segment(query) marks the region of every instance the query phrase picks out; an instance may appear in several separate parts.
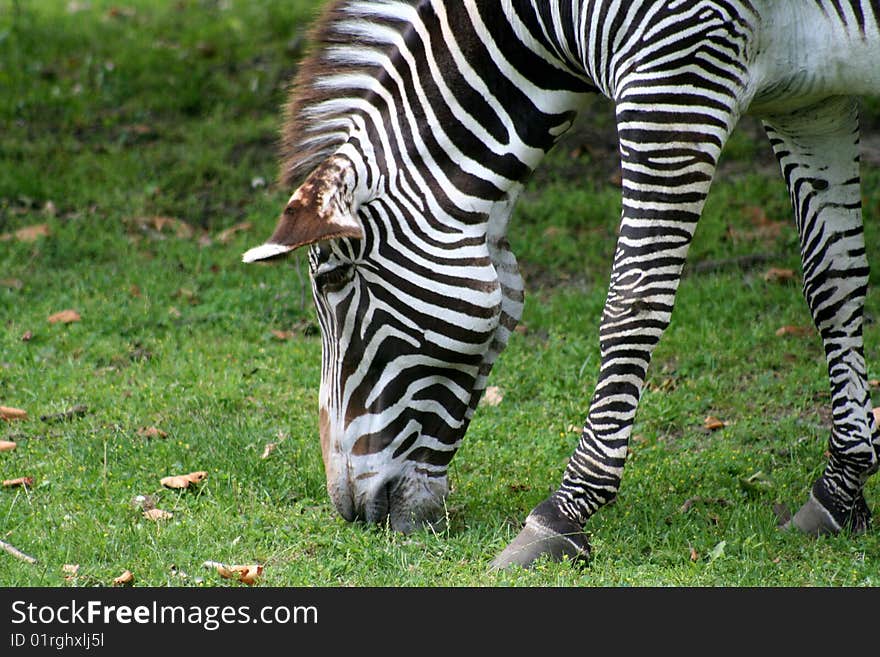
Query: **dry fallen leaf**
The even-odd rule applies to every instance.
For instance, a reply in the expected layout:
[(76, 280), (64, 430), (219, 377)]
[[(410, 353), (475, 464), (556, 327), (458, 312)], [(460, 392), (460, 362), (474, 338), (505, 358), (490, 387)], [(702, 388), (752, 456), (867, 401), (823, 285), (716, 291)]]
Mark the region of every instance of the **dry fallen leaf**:
[(134, 576), (130, 570), (126, 570), (119, 576), (113, 579), (113, 586), (121, 586), (130, 584), (134, 581)]
[(693, 563), (694, 562), (698, 561), (699, 557), (699, 556), (695, 548), (691, 547), (690, 550), (690, 559)]
[(875, 421), (879, 426), (880, 424), (880, 407), (873, 407), (872, 412)]
[(147, 511), (156, 507), (158, 499), (155, 495), (136, 495), (131, 501), (132, 506), (136, 509), (143, 511)]
[(17, 478), (4, 480), (2, 483), (2, 487), (15, 487), (19, 486), (26, 487), (32, 487), (34, 482), (34, 477), (19, 477)]
[(6, 279), (0, 279), (0, 287), (11, 289), (21, 289), (24, 284), (20, 279), (8, 278)]
[(277, 443), (271, 442), (266, 444), (263, 452), (260, 459), (266, 459), (277, 447)]
[(192, 226), (182, 220), (165, 216), (156, 216), (148, 218), (142, 219), (142, 222), (152, 226), (157, 231), (161, 233), (167, 228), (173, 231), (176, 237), (182, 239), (188, 239), (194, 236), (195, 232)]
[(175, 318), (179, 318), (183, 315), (182, 314), (177, 308), (173, 306), (169, 308), (168, 313), (171, 316)]
[(230, 227), (220, 232), (215, 238), (219, 242), (224, 244), (230, 242), (236, 233), (247, 231), (252, 228), (252, 223), (246, 221)]
[(39, 224), (21, 228), (13, 233), (5, 233), (0, 236), (0, 241), (9, 241), (13, 239), (22, 242), (33, 242), (42, 237), (50, 235), (50, 230), (48, 224)]
[(8, 421), (23, 419), (27, 419), (27, 412), (21, 409), (10, 407), (0, 406), (0, 419)]
[(183, 300), (189, 305), (198, 305), (200, 301), (195, 291), (189, 288), (181, 287), (173, 294), (173, 298), (177, 298)]
[(236, 565), (228, 566), (218, 562), (210, 561), (206, 561), (203, 565), (208, 568), (212, 568), (216, 570), (220, 576), (229, 579), (237, 579), (243, 583), (253, 585), (261, 575), (263, 570), (263, 566), (258, 564), (252, 565)]
[(158, 508), (151, 508), (144, 511), (143, 516), (148, 519), (154, 521), (167, 520), (173, 518), (173, 512), (168, 512)]
[(807, 327), (787, 325), (779, 328), (774, 334), (779, 337), (788, 336), (801, 336), (809, 334), (811, 332), (811, 328)]
[(137, 429), (137, 434), (142, 437), (150, 439), (155, 438), (163, 438), (167, 437), (167, 432), (153, 426), (147, 427), (141, 427)]
[(50, 324), (61, 323), (67, 324), (80, 321), (81, 317), (79, 313), (72, 309), (67, 309), (51, 315), (46, 319)]
[(296, 334), (292, 331), (272, 330), (271, 333), (275, 338), (279, 340), (284, 341), (292, 339)]
[(192, 484), (197, 484), (204, 480), (207, 476), (207, 472), (203, 471), (198, 471), (183, 475), (169, 476), (162, 478), (160, 482), (163, 486), (174, 489), (183, 489), (187, 488)]
[(78, 564), (64, 564), (62, 567), (62, 573), (66, 575), (66, 578), (73, 577), (77, 575), (80, 565)]
[(704, 428), (710, 431), (714, 431), (722, 428), (728, 425), (728, 423), (723, 421), (716, 417), (710, 415), (705, 418), (704, 423)]
[(498, 386), (490, 386), (486, 388), (482, 403), (491, 406), (497, 406), (502, 402), (504, 393)]
[(21, 337), (21, 341), (26, 342), (28, 342), (33, 339), (33, 332), (29, 330), (28, 330), (23, 333)]
[(12, 441), (0, 440), (0, 452), (4, 452), (11, 451), (15, 450), (17, 446), (17, 443)]
[(783, 282), (793, 280), (795, 277), (795, 273), (793, 269), (775, 268), (775, 267), (767, 270), (763, 276), (764, 280), (768, 282)]
[(728, 235), (735, 241), (745, 240), (754, 241), (765, 241), (778, 239), (781, 235), (783, 230), (788, 228), (792, 225), (787, 221), (774, 221), (768, 218), (764, 209), (760, 207), (751, 206), (744, 209), (744, 213), (748, 218), (754, 228), (750, 230), (742, 230), (731, 228), (728, 229)]

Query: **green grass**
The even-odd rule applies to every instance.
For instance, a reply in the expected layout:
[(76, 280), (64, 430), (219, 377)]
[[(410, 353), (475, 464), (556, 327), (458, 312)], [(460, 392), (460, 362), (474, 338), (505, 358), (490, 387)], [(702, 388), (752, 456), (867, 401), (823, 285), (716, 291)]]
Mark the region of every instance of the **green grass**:
[[(590, 520), (594, 556), (587, 568), (545, 563), (530, 572), (489, 572), (488, 563), (515, 534), (527, 512), (557, 486), (591, 396), (598, 365), (597, 331), (619, 213), (610, 107), (598, 100), (589, 119), (550, 156), (523, 196), (510, 235), (527, 277), (526, 332), (516, 333), (491, 378), (506, 393), (500, 406), (481, 408), (452, 467), (447, 528), (404, 536), (379, 528), (343, 522), (325, 495), (316, 413), (321, 352), (301, 254), (278, 267), (245, 267), (238, 256), (267, 236), (286, 194), (275, 187), (277, 133), (286, 84), (303, 49), (302, 33), (319, 2), (130, 1), (124, 4), (94, 0), (73, 14), (69, 2), (0, 2), (0, 234), (46, 222), (52, 234), (32, 242), (0, 241), (0, 404), (28, 410), (29, 419), (0, 425), (0, 438), (18, 441), (17, 451), (0, 454), (0, 478), (34, 476), (33, 488), (0, 488), (0, 538), (39, 559), (30, 565), (0, 551), (0, 586), (106, 585), (127, 568), (141, 585), (229, 585), (202, 562), (263, 563), (265, 585), (535, 586), (540, 585), (834, 586), (878, 584), (879, 533), (814, 540), (776, 530), (773, 504), (799, 505), (822, 467), (828, 431), (828, 385), (817, 335), (780, 339), (777, 327), (811, 323), (797, 282), (768, 284), (760, 274), (769, 266), (799, 268), (786, 192), (753, 122), (747, 121), (732, 139), (694, 244), (672, 325), (656, 353), (619, 499)], [(880, 378), (877, 291), (868, 301), (867, 354), (871, 378)], [(196, 470), (210, 473), (197, 489), (177, 493), (160, 486), (160, 477)], [(151, 494), (174, 518), (157, 523), (144, 519), (131, 500)], [(865, 165), (865, 207), (872, 216), (880, 205), (879, 171)], [(195, 228), (192, 238), (156, 230), (149, 218), (174, 217)], [(783, 224), (771, 236), (754, 235), (756, 210)], [(769, 257), (751, 268), (705, 266), (756, 253)], [(85, 404), (87, 414), (56, 424), (39, 418)], [(68, 307), (79, 311), (81, 322), (50, 325), (45, 318)], [(866, 225), (870, 254), (880, 252), (876, 221)], [(711, 434), (701, 426), (709, 413), (730, 423)], [(252, 226), (222, 243), (219, 233), (244, 221)], [(137, 430), (152, 425), (168, 433), (166, 438), (144, 438)], [(80, 564), (78, 578), (65, 580), (63, 564)], [(880, 498), (876, 477), (868, 486), (869, 503)], [(272, 330), (295, 330), (295, 339), (278, 340)], [(279, 445), (268, 458), (260, 457), (270, 441)], [(762, 487), (746, 483), (757, 473)]]

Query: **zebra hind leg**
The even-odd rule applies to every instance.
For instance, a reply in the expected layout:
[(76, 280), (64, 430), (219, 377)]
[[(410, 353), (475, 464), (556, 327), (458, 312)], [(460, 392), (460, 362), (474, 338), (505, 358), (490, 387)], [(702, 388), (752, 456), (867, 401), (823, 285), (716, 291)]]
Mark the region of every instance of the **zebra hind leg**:
[(843, 530), (864, 531), (870, 523), (870, 512), (862, 491), (866, 480), (877, 469), (880, 438), (874, 417), (867, 381), (862, 332), (864, 303), (868, 282), (868, 264), (865, 251), (860, 198), (858, 109), (855, 99), (835, 98), (790, 114), (767, 118), (764, 124), (790, 193), (799, 233), (804, 278), (803, 291), (824, 345), (832, 395), (833, 424), (829, 441), (829, 460), (822, 475), (813, 485), (809, 498), (788, 524), (810, 535), (835, 534)]

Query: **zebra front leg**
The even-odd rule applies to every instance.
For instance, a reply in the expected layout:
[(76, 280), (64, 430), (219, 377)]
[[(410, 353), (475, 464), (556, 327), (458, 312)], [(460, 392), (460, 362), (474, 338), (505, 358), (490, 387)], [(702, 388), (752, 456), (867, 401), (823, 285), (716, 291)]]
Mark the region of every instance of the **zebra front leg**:
[(770, 118), (764, 124), (790, 192), (800, 238), (804, 278), (803, 291), (824, 344), (832, 396), (833, 425), (829, 442), (829, 459), (823, 474), (814, 484), (808, 500), (791, 520), (791, 525), (809, 534), (836, 533), (845, 528), (860, 532), (868, 527), (871, 515), (862, 492), (867, 477), (877, 470), (880, 436), (875, 425), (866, 374), (862, 332), (864, 300), (868, 283), (868, 267), (863, 234), (860, 197), (858, 109), (855, 99), (836, 98), (794, 113)]
[(544, 554), (554, 560), (587, 558), (590, 549), (583, 528), (589, 516), (616, 496), (623, 472), (632, 427), (653, 350), (668, 326), (683, 265), (715, 171), (717, 159), (736, 118), (733, 110), (700, 125), (690, 113), (686, 124), (680, 117), (684, 107), (699, 106), (700, 99), (695, 92), (680, 91), (679, 110), (662, 111), (624, 100), (618, 103), (618, 127), (623, 177), (623, 203), (621, 227), (600, 328), (601, 363), (598, 380), (580, 441), (567, 466), (559, 489), (530, 513), (521, 532), (492, 563), (496, 569), (514, 565), (527, 567)]

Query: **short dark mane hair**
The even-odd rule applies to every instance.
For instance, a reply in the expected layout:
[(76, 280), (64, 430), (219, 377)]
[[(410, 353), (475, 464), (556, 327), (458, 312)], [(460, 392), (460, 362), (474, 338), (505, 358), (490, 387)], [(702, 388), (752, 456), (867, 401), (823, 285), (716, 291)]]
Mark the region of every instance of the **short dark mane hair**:
[[(337, 76), (354, 73), (378, 74), (378, 69), (367, 62), (334, 61), (331, 50), (335, 46), (350, 46), (357, 44), (376, 49), (376, 42), (355, 38), (343, 28), (346, 21), (361, 20), (387, 26), (391, 24), (373, 15), (358, 11), (357, 6), (407, 4), (414, 2), (390, 2), (386, 0), (367, 2), (360, 0), (335, 0), (326, 7), (308, 33), (309, 50), (289, 87), (280, 142), (280, 167), (279, 182), (285, 190), (292, 191), (323, 161), (335, 152), (346, 140), (345, 134), (334, 128), (334, 119), (344, 118), (352, 109), (340, 105), (331, 109), (321, 104), (338, 99), (338, 90), (320, 85), (321, 81)], [(355, 99), (358, 91), (348, 95)], [(366, 96), (369, 92), (364, 90), (361, 96)]]

